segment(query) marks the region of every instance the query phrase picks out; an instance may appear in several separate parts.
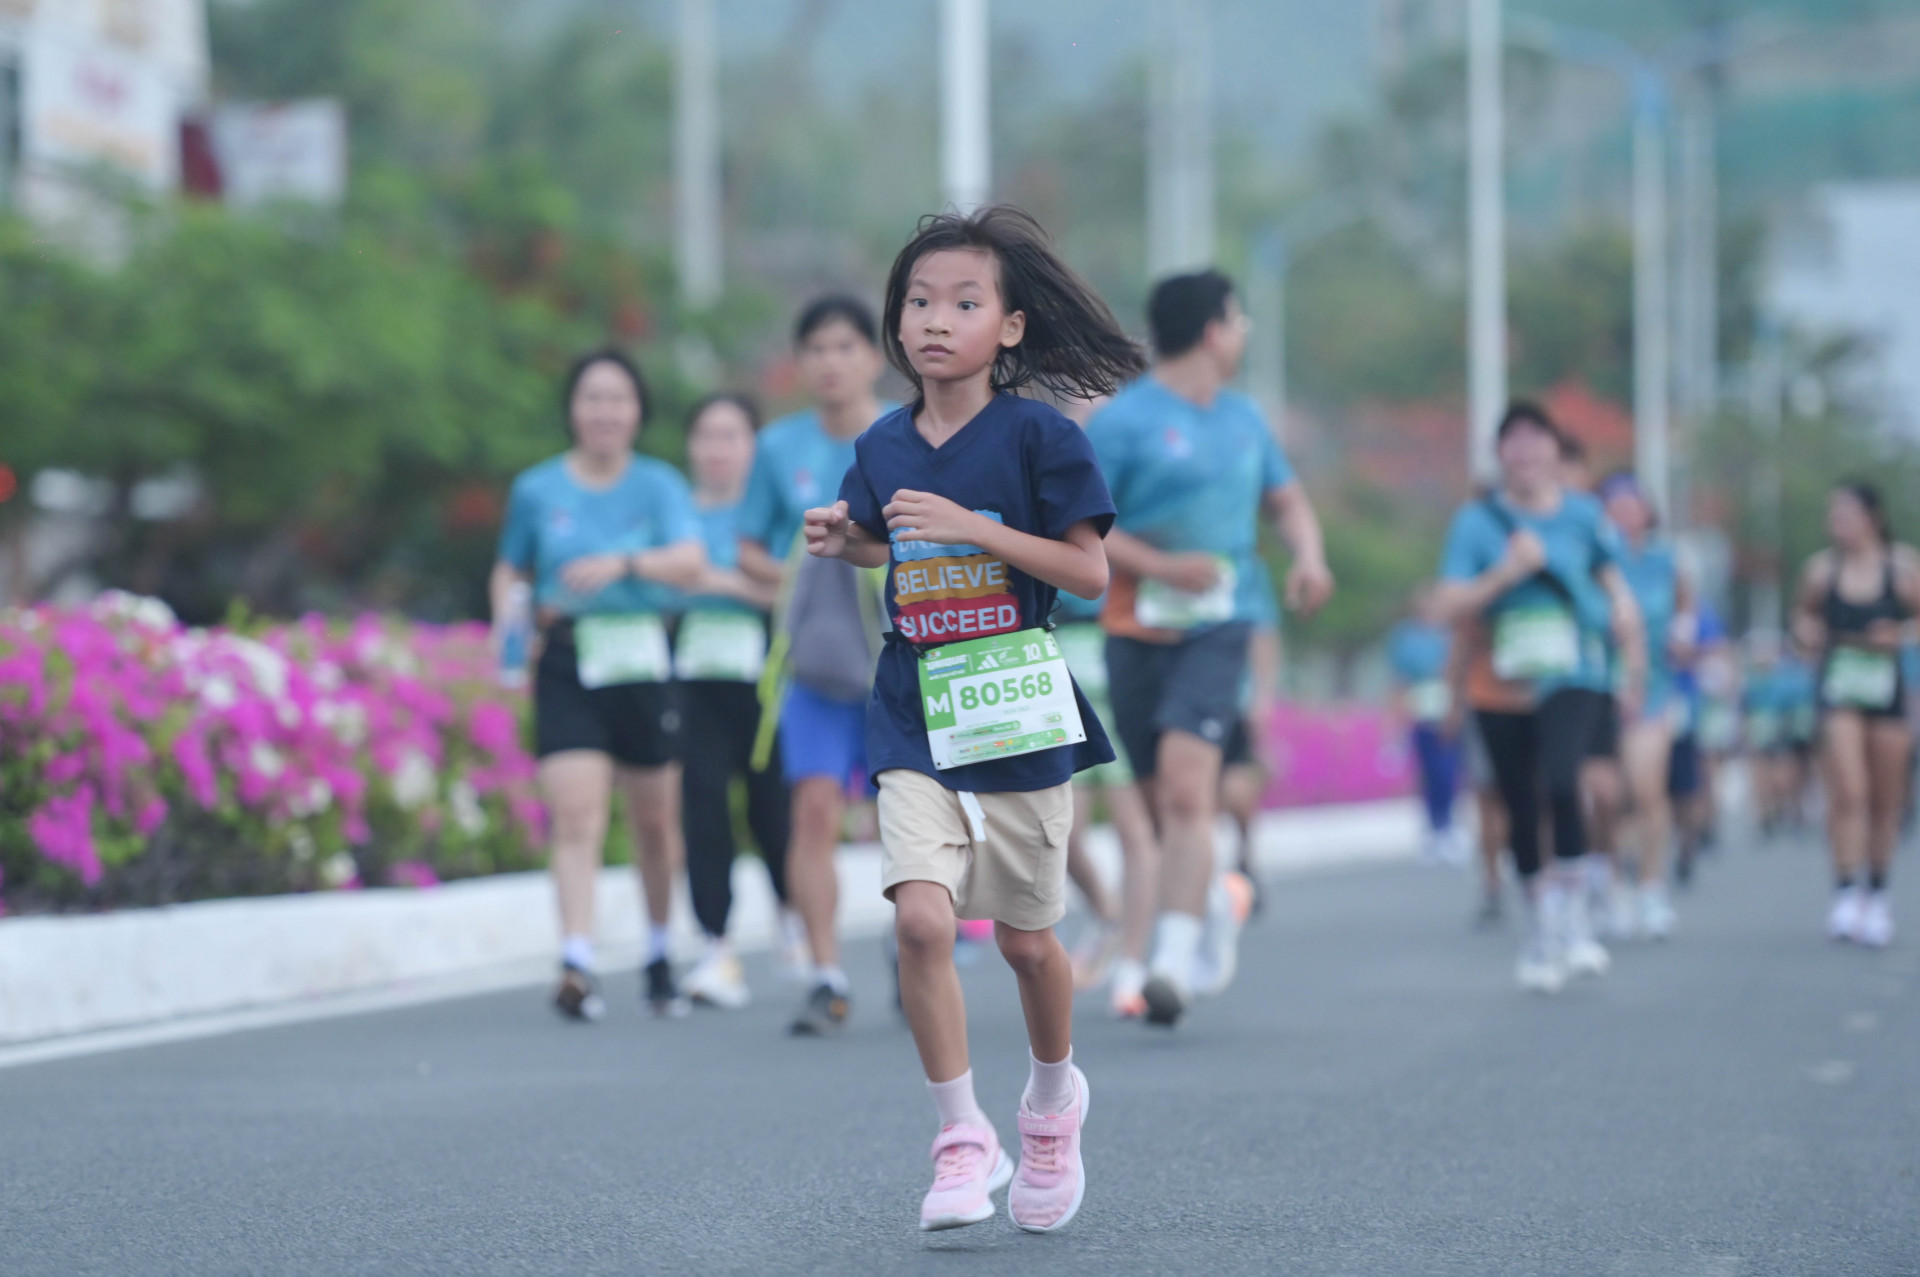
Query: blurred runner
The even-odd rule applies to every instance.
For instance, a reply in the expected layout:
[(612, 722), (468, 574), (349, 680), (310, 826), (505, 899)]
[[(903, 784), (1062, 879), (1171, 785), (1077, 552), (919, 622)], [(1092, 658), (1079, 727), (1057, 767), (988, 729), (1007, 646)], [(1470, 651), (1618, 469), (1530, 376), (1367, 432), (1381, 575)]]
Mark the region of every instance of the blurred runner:
[[(1625, 773), (1622, 763), (1622, 721), (1614, 686), (1620, 676), (1620, 664), (1611, 633), (1601, 638), (1610, 673), (1580, 771), (1582, 793), (1586, 812), (1588, 853), (1584, 862), (1585, 888), (1591, 913), (1600, 927), (1614, 922), (1615, 884), (1625, 881), (1617, 844), (1627, 798)], [(1592, 493), (1594, 484), (1584, 443), (1572, 435), (1563, 433), (1560, 446), (1562, 484), (1571, 492)]]
[(1676, 879), (1686, 882), (1699, 855), (1716, 845), (1720, 770), (1737, 738), (1737, 676), (1731, 659), (1727, 631), (1717, 611), (1703, 599), (1696, 599), (1697, 631), (1695, 647), (1677, 667), (1675, 678), (1684, 713), (1676, 738), (1670, 767), (1668, 791), (1674, 806), (1679, 837)]
[(1416, 764), (1427, 827), (1426, 858), (1436, 863), (1464, 864), (1468, 857), (1466, 840), (1453, 819), (1462, 761), (1462, 744), (1453, 714), (1453, 693), (1447, 678), (1452, 635), (1439, 621), (1432, 586), (1416, 591), (1410, 615), (1392, 630), (1387, 641), (1388, 657), (1396, 682), (1395, 714), (1407, 725), (1411, 752)]
[(688, 877), (694, 913), (706, 939), (706, 953), (682, 983), (693, 1001), (728, 1009), (744, 1006), (750, 999), (739, 962), (727, 942), (736, 842), (730, 789), (736, 776), (744, 783), (746, 819), (783, 910), (787, 900), (784, 871), (789, 827), (789, 795), (777, 762), (757, 770), (750, 765), (761, 714), (757, 689), (767, 656), (767, 616), (776, 590), (738, 570), (738, 507), (751, 466), (760, 419), (756, 404), (741, 395), (712, 395), (689, 414), (687, 446), (696, 509), (710, 562), (696, 590), (682, 601), (674, 652), (685, 716), (682, 791)]
[(762, 432), (738, 518), (741, 570), (760, 584), (779, 587), (774, 646), (761, 684), (764, 719), (754, 765), (769, 766), (776, 721), (782, 773), (792, 792), (787, 874), (789, 897), (804, 923), (811, 965), (805, 1001), (791, 1028), (798, 1035), (837, 1032), (851, 1011), (851, 987), (841, 963), (836, 925), (838, 886), (835, 852), (841, 843), (848, 795), (865, 772), (865, 719), (882, 620), (876, 581), (850, 564), (795, 554), (805, 511), (831, 501), (854, 458), (854, 441), (886, 410), (874, 391), (884, 366), (872, 312), (859, 300), (831, 295), (811, 303), (797, 319), (795, 341), (798, 375), (817, 406), (769, 424)]
[(1847, 483), (1834, 488), (1827, 505), (1828, 548), (1813, 555), (1803, 570), (1795, 605), (1794, 634), (1807, 650), (1819, 653), (1820, 755), (1836, 890), (1828, 919), (1828, 935), (1877, 948), (1891, 942), (1894, 928), (1886, 887), (1906, 802), (1913, 734), (1907, 721), (1899, 657), (1901, 646), (1914, 639), (1913, 617), (1920, 612), (1920, 554), (1893, 539), (1879, 491), (1868, 483)]
[[(1449, 621), (1472, 624), (1470, 694), (1510, 820), (1509, 833), (1516, 865), (1532, 914), (1515, 972), (1522, 988), (1556, 992), (1570, 973), (1603, 973), (1610, 959), (1593, 935), (1586, 899), (1586, 830), (1579, 774), (1610, 679), (1603, 638), (1610, 630), (1624, 653), (1622, 700), (1637, 712), (1645, 665), (1640, 620), (1618, 563), (1618, 539), (1594, 497), (1566, 489), (1560, 477), (1560, 433), (1542, 409), (1526, 403), (1510, 407), (1497, 430), (1498, 489), (1465, 505), (1455, 516), (1443, 552), (1436, 607)], [(1555, 865), (1542, 872), (1542, 797), (1552, 824)]]
[(1607, 478), (1599, 490), (1608, 518), (1620, 536), (1619, 567), (1639, 609), (1648, 669), (1638, 713), (1625, 719), (1621, 744), (1636, 856), (1637, 893), (1622, 881), (1616, 890), (1612, 933), (1625, 938), (1640, 932), (1655, 939), (1666, 939), (1676, 923), (1666, 884), (1668, 852), (1673, 839), (1673, 809), (1669, 793), (1675, 736), (1688, 707), (1677, 681), (1677, 668), (1690, 660), (1698, 628), (1691, 581), (1679, 565), (1672, 546), (1655, 535), (1658, 516), (1633, 475), (1624, 473)]
[(1793, 709), (1788, 673), (1783, 667), (1781, 636), (1771, 631), (1754, 631), (1746, 637), (1747, 670), (1741, 699), (1743, 739), (1754, 788), (1761, 835), (1768, 839), (1785, 827), (1800, 824), (1799, 800), (1803, 762), (1798, 756), (1790, 721)]
[(517, 586), (530, 581), (540, 639), (532, 684), (539, 785), (551, 819), (551, 861), (563, 933), (562, 974), (554, 1004), (566, 1016), (592, 1021), (603, 1013), (594, 960), (595, 889), (616, 785), (627, 810), (649, 921), (644, 977), (646, 998), (657, 1014), (684, 1012), (667, 953), (672, 886), (684, 859), (680, 810), (681, 710), (672, 672), (666, 617), (677, 587), (695, 586), (705, 565), (701, 534), (687, 482), (671, 465), (632, 452), (649, 404), (639, 368), (617, 351), (604, 351), (578, 359), (568, 376), (563, 399), (573, 443), (568, 452), (523, 471), (512, 487), (489, 592), (496, 617), (506, 612)]
[[(1229, 892), (1246, 894), (1244, 909), (1257, 912), (1264, 900), (1254, 861), (1253, 828), (1272, 773), (1268, 730), (1277, 704), (1282, 658), (1279, 605), (1265, 560), (1256, 553), (1252, 564), (1257, 600), (1240, 698), (1240, 712), (1222, 750), (1221, 806), (1233, 823), (1237, 842), (1231, 859), (1239, 878), (1226, 881)], [(1234, 908), (1242, 907), (1238, 901), (1228, 902)]]
[(1156, 358), (1153, 370), (1096, 413), (1087, 427), (1120, 511), (1107, 545), (1115, 575), (1103, 613), (1116, 731), (1156, 815), (1163, 857), (1157, 931), (1145, 993), (1150, 1023), (1173, 1025), (1196, 993), (1223, 990), (1237, 967), (1237, 923), (1229, 889), (1219, 878), (1213, 837), (1224, 746), (1241, 712), (1239, 700), (1258, 603), (1256, 537), (1259, 518), (1270, 517), (1293, 558), (1286, 589), (1288, 606), (1311, 614), (1333, 591), (1315, 511), (1253, 400), (1226, 387), (1240, 366), (1249, 328), (1230, 281), (1215, 270), (1165, 279), (1153, 289), (1148, 314)]

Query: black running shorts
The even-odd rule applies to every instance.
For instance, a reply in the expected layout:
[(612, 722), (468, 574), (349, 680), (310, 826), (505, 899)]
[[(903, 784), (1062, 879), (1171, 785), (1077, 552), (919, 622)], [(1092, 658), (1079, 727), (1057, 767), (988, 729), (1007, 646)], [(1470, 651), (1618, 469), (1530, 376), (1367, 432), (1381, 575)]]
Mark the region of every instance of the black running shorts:
[(534, 683), (535, 755), (541, 758), (564, 751), (583, 750), (607, 754), (623, 766), (656, 768), (679, 760), (682, 715), (678, 683), (637, 683), (590, 689), (581, 686), (577, 668), (578, 654), (569, 632), (558, 628), (550, 631), (536, 667)]
[(1157, 644), (1126, 637), (1109, 636), (1106, 650), (1114, 727), (1137, 777), (1155, 774), (1159, 737), (1167, 731), (1184, 731), (1224, 749), (1242, 716), (1240, 704), (1252, 627), (1249, 622), (1230, 622), (1201, 632), (1174, 644)]

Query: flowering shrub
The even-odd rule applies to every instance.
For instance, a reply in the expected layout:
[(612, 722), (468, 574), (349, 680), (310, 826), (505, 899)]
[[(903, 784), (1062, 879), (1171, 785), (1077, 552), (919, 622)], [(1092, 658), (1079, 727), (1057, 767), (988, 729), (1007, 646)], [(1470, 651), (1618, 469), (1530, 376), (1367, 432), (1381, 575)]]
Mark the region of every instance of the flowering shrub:
[(385, 882), (414, 884), (532, 866), (543, 838), (543, 817), (533, 789), (534, 764), (521, 745), (520, 700), (496, 687), (482, 627), (416, 625), (370, 616), (345, 624), (309, 617), (293, 624), (203, 630), (182, 628), (159, 601), (110, 592), (85, 609), (34, 608), (0, 614), (0, 901), (20, 909), (139, 903)]

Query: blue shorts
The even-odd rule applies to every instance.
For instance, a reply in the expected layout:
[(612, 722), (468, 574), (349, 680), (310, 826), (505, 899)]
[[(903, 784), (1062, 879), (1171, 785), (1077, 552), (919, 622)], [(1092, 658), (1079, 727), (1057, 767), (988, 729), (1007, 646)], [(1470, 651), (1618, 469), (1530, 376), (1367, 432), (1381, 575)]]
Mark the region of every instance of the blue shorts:
[(850, 703), (835, 701), (796, 683), (789, 686), (779, 719), (778, 730), (784, 778), (790, 786), (806, 778), (825, 776), (836, 779), (845, 788), (850, 788), (866, 769), (866, 702)]

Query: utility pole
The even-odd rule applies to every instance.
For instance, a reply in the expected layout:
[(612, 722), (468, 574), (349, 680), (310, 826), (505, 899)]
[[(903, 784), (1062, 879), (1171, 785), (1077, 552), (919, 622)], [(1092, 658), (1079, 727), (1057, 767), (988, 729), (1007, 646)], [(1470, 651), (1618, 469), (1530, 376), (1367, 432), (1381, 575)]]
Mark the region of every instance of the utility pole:
[(677, 70), (675, 88), (676, 263), (682, 302), (694, 309), (707, 309), (719, 300), (723, 287), (721, 156), (717, 45), (713, 0), (678, 0)]
[(1253, 327), (1246, 365), (1248, 388), (1283, 443), (1287, 440), (1286, 279), (1289, 266), (1287, 237), (1276, 227), (1270, 227), (1256, 243), (1250, 275), (1245, 285), (1245, 306)]
[(1749, 624), (1779, 632), (1785, 625), (1784, 469), (1783, 440), (1784, 343), (1779, 327), (1763, 315), (1753, 338), (1747, 373), (1748, 414), (1757, 439), (1751, 473), (1750, 499), (1754, 513), (1753, 532), (1758, 551), (1749, 608)]
[(1503, 122), (1501, 0), (1468, 0), (1469, 258), (1469, 473), (1477, 479), (1492, 478), (1494, 432), (1508, 400), (1504, 242)]
[(946, 200), (962, 213), (971, 213), (988, 202), (991, 192), (991, 159), (989, 75), (990, 24), (989, 0), (942, 0), (942, 186)]
[(1632, 136), (1634, 285), (1633, 302), (1635, 469), (1661, 518), (1672, 518), (1669, 392), (1670, 305), (1668, 279), (1667, 210), (1664, 88), (1657, 73), (1644, 67), (1633, 72), (1634, 119)]
[(1150, 93), (1147, 150), (1148, 176), (1147, 207), (1149, 273), (1155, 277), (1212, 265), (1215, 257), (1213, 140), (1211, 115), (1210, 0), (1150, 0)]

